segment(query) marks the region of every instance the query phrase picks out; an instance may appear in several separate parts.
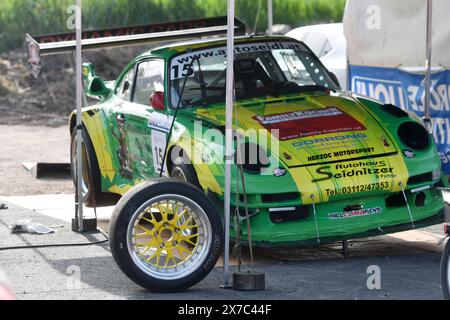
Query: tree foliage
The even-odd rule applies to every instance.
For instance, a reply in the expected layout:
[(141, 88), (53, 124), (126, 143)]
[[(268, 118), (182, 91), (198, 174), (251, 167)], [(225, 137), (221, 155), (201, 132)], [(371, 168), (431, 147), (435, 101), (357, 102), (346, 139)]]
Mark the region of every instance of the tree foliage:
[[(83, 27), (87, 29), (118, 26), (156, 23), (166, 21), (182, 20), (226, 15), (227, 5), (227, 0), (83, 0)], [(21, 46), (26, 32), (33, 34), (39, 34), (67, 32), (68, 7), (74, 4), (75, 0), (0, 0), (0, 51), (10, 50)], [(316, 23), (341, 22), (345, 0), (273, 0), (275, 24), (288, 24), (294, 27)], [(236, 0), (236, 15), (246, 22), (250, 32), (252, 32), (259, 12), (257, 27), (257, 32), (264, 32), (267, 27), (267, 13), (266, 0)]]

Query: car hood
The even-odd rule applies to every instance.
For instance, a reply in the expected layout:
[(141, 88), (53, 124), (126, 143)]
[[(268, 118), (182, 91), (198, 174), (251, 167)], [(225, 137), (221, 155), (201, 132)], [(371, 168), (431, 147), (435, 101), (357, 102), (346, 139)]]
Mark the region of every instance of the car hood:
[[(279, 152), (275, 151), (276, 144), (272, 144), (272, 150), (288, 167), (307, 166), (332, 161), (394, 154), (398, 152), (397, 148), (390, 134), (366, 108), (351, 98), (346, 98), (323, 95), (320, 96), (281, 100), (274, 99), (260, 103), (250, 103), (238, 104), (236, 110), (238, 128), (245, 134), (251, 129), (263, 132), (279, 143)], [(223, 108), (197, 109), (197, 115), (219, 125), (225, 125), (225, 112)]]
[[(391, 133), (384, 128), (379, 119), (351, 96), (342, 94), (336, 95), (321, 94), (313, 96), (246, 102), (236, 104), (237, 126), (244, 134), (251, 128), (267, 135), (269, 139), (268, 145), (272, 154), (277, 157), (294, 178), (300, 190), (321, 200), (327, 200), (336, 193), (355, 193), (361, 190), (376, 189), (380, 191), (397, 191), (401, 182), (405, 186), (408, 176), (406, 166)], [(197, 109), (197, 116), (220, 125), (225, 125), (225, 111), (223, 107)], [(311, 199), (305, 198), (304, 202), (311, 202)]]

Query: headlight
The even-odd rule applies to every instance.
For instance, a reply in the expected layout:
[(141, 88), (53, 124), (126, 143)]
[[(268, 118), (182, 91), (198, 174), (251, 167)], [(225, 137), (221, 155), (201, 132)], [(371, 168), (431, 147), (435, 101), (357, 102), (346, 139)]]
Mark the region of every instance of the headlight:
[(402, 142), (407, 146), (413, 149), (418, 150), (422, 150), (428, 147), (430, 143), (430, 136), (426, 129), (421, 125), (415, 122), (408, 121), (401, 124), (398, 130), (398, 135)]
[(251, 142), (248, 142), (240, 144), (240, 162), (238, 158), (238, 153), (236, 149), (235, 156), (235, 162), (238, 164), (242, 164), (245, 172), (256, 174), (261, 173), (262, 169), (269, 167), (270, 163), (270, 159), (267, 153), (267, 151), (256, 144)]

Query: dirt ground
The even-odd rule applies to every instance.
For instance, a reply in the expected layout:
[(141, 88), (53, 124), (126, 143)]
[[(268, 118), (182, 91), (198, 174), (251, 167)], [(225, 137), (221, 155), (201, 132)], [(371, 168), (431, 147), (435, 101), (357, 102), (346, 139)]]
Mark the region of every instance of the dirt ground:
[(36, 179), (22, 166), (22, 162), (55, 162), (70, 163), (70, 137), (67, 126), (52, 127), (44, 126), (16, 125), (0, 125), (0, 175), (2, 182), (0, 185), (0, 195), (5, 196), (47, 194), (70, 193), (74, 193), (73, 182), (69, 179)]
[[(42, 57), (42, 70), (37, 80), (31, 76), (27, 63), (27, 56), (25, 50), (19, 50), (0, 54), (0, 176), (2, 180), (0, 187), (0, 196), (70, 193), (75, 192), (71, 180), (67, 179), (35, 179), (22, 167), (22, 162), (69, 162), (70, 137), (67, 128), (68, 116), (75, 107), (75, 77), (73, 57), (67, 54)], [(146, 46), (87, 52), (83, 53), (83, 62), (91, 62), (96, 68), (97, 74), (106, 80), (115, 79), (134, 56), (150, 48)]]
[[(67, 117), (75, 107), (75, 74), (73, 57), (69, 54), (42, 56), (42, 68), (37, 80), (30, 73), (25, 50), (17, 50), (0, 54), (0, 124), (10, 124), (43, 125), (55, 127), (65, 125)], [(133, 57), (149, 49), (147, 46), (142, 47), (132, 47), (84, 52), (83, 57), (83, 62), (89, 62), (93, 64), (98, 75), (105, 80), (114, 80)]]

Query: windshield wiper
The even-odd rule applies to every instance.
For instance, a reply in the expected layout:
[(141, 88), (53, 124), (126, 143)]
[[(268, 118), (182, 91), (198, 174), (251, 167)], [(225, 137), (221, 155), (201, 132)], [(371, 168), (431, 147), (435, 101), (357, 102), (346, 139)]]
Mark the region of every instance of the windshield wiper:
[(209, 104), (224, 102), (224, 97), (222, 96), (208, 96), (208, 97), (197, 99), (190, 102), (185, 105), (185, 107), (192, 107), (197, 105), (206, 106)]
[(279, 97), (279, 95), (285, 94), (289, 94), (304, 93), (309, 92), (322, 91), (327, 92), (331, 90), (332, 89), (319, 85), (307, 85), (301, 86), (293, 82), (278, 82), (273, 85), (271, 89), (266, 91), (267, 94), (273, 96), (277, 98)]

